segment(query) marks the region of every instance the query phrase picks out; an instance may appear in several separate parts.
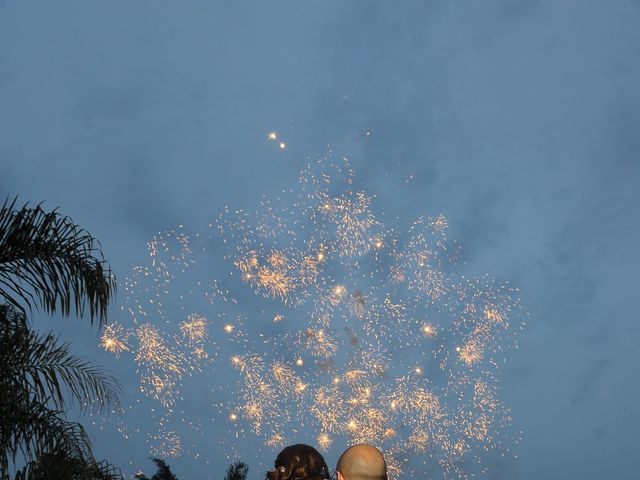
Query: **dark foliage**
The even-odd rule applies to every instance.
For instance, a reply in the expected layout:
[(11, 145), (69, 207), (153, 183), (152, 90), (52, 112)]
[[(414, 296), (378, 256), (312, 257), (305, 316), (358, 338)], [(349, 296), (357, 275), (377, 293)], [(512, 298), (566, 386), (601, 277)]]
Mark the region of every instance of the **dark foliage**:
[(236, 462), (228, 466), (224, 480), (246, 480), (248, 473), (249, 468), (245, 463), (240, 461), (236, 461)]
[(21, 471), (16, 474), (15, 480), (124, 480), (124, 477), (117, 468), (105, 462), (97, 462), (92, 459), (71, 458), (67, 456), (62, 452), (52, 454), (50, 453), (41, 455), (36, 461), (30, 463)]
[(88, 437), (80, 424), (68, 421), (64, 413), (66, 393), (82, 407), (102, 411), (110, 406), (117, 406), (119, 389), (115, 379), (102, 373), (96, 366), (72, 355), (67, 344), (58, 344), (56, 337), (39, 335), (29, 329), (23, 313), (8, 305), (0, 305), (0, 388), (3, 397), (0, 403), (0, 477), (7, 476), (10, 462), (15, 462), (18, 454), (28, 462), (25, 475), (38, 465), (42, 464), (43, 459), (67, 458), (71, 464), (83, 462), (91, 464), (95, 462)]
[(26, 463), (23, 468), (15, 473), (15, 479), (41, 480), (54, 478), (99, 480), (121, 478), (118, 470), (104, 462), (97, 462), (93, 456), (90, 442), (82, 426), (66, 419), (65, 409), (69, 400), (76, 403), (84, 410), (89, 409), (101, 413), (118, 404), (119, 388), (114, 378), (105, 374), (94, 364), (71, 354), (69, 345), (61, 343), (52, 335), (41, 335), (29, 329), (25, 313), (38, 307), (49, 313), (59, 313), (66, 316), (75, 313), (82, 316), (87, 310), (92, 324), (96, 319), (100, 327), (106, 320), (107, 306), (115, 291), (115, 278), (102, 256), (100, 244), (87, 232), (56, 212), (45, 212), (40, 206), (15, 209), (16, 200), (4, 203), (0, 211), (0, 390), (2, 394), (0, 405), (0, 479), (10, 479), (9, 467), (15, 468), (17, 458)]
[(100, 244), (85, 230), (77, 226), (70, 218), (59, 215), (56, 211), (46, 212), (39, 205), (32, 209), (26, 205), (19, 209), (15, 208), (16, 201), (5, 202), (0, 210), (0, 298), (21, 311), (39, 306), (49, 313), (60, 313), (67, 316), (74, 312), (82, 317), (87, 307), (92, 323), (96, 318), (100, 325), (106, 320), (107, 306), (115, 291), (115, 278), (103, 257)]
[(175, 476), (171, 471), (169, 466), (164, 460), (156, 458), (150, 458), (156, 464), (157, 470), (155, 474), (150, 479), (142, 473), (135, 474), (135, 478), (141, 480), (179, 480)]

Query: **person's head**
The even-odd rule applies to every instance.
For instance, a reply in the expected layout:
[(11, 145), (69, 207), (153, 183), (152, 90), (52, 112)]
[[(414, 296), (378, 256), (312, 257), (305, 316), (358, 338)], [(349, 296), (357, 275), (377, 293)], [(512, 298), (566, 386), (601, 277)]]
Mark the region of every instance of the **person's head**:
[(308, 445), (302, 444), (297, 444), (286, 447), (282, 450), (277, 457), (274, 463), (274, 470), (269, 471), (266, 476), (267, 480), (329, 480), (330, 477), (327, 465), (321, 454), (314, 448)]
[(359, 444), (349, 448), (342, 454), (337, 463), (336, 472), (338, 480), (387, 480), (387, 476), (386, 463), (383, 455), (378, 449), (370, 445), (364, 444)]

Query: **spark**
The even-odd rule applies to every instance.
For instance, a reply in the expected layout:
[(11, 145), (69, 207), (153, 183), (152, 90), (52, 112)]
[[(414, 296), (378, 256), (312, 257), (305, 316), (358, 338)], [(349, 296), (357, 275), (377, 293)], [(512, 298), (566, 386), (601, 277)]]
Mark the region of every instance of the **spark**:
[(321, 386), (314, 392), (313, 401), (309, 407), (310, 411), (320, 422), (321, 430), (325, 432), (339, 432), (343, 427), (343, 417), (345, 413), (345, 407), (344, 398), (341, 391), (337, 387), (329, 386)]
[(505, 317), (500, 310), (495, 307), (490, 305), (486, 305), (484, 309), (484, 314), (486, 319), (498, 323), (502, 323), (505, 321)]
[(151, 394), (164, 405), (169, 406), (175, 402), (177, 392), (176, 388), (180, 381), (185, 370), (182, 364), (180, 357), (167, 343), (159, 330), (151, 324), (144, 324), (139, 327), (136, 333), (139, 343), (135, 358), (141, 372), (142, 390)]
[(158, 442), (156, 445), (152, 446), (150, 453), (157, 457), (178, 457), (182, 454), (183, 450), (181, 438), (175, 431), (165, 431), (153, 438)]
[(273, 363), (271, 368), (271, 372), (278, 383), (283, 387), (293, 384), (297, 382), (297, 378), (293, 370), (289, 367), (283, 363), (277, 361)]
[(427, 451), (429, 436), (425, 430), (418, 428), (411, 432), (407, 440), (407, 442), (412, 450), (416, 452), (423, 452)]
[(304, 335), (305, 339), (305, 346), (315, 357), (328, 358), (333, 356), (337, 350), (337, 345), (333, 337), (325, 333), (324, 329), (318, 329), (308, 328)]
[(434, 337), (436, 334), (436, 330), (434, 326), (429, 323), (423, 324), (422, 331), (425, 335), (426, 336), (430, 338)]
[[(126, 280), (124, 314), (131, 317), (130, 325), (113, 324), (102, 333), (101, 347), (117, 355), (132, 350), (141, 391), (164, 418), (148, 444), (159, 453), (201, 455), (203, 447), (185, 441), (202, 432), (207, 418), (192, 423), (181, 409), (183, 377), (205, 371), (202, 365), (215, 365), (216, 371), (230, 369), (233, 381), (215, 387), (218, 394), (211, 419), (235, 423), (220, 439), (231, 455), (253, 435), (269, 448), (278, 448), (300, 435), (311, 435), (324, 452), (335, 444), (367, 442), (380, 446), (388, 458), (390, 480), (398, 479), (403, 469), (420, 462), (450, 478), (466, 476), (463, 466), (483, 462), (489, 450), (502, 448), (511, 418), (496, 392), (498, 366), (514, 336), (511, 329), (517, 317), (517, 291), (488, 277), (466, 278), (457, 271), (458, 248), (446, 238), (449, 220), (442, 215), (415, 220), (405, 232), (380, 222), (389, 217), (378, 211), (372, 195), (359, 188), (348, 160), (327, 157), (311, 161), (301, 173), (299, 188), (288, 189), (276, 200), (263, 198), (255, 213), (226, 208), (209, 229), (190, 238), (180, 228), (154, 236), (148, 245), (149, 264), (136, 267)], [(208, 332), (214, 321), (195, 313), (176, 319), (173, 312), (216, 311), (224, 336)], [(215, 278), (211, 278), (210, 258), (198, 252), (220, 252), (225, 263), (216, 263)], [(287, 148), (274, 130), (266, 136), (283, 149)]]
[(479, 362), (483, 359), (484, 353), (482, 347), (476, 340), (471, 340), (461, 347), (458, 347), (458, 351), (461, 359), (468, 365), (472, 365)]
[(114, 354), (118, 357), (123, 351), (129, 351), (129, 345), (127, 344), (128, 334), (122, 325), (117, 323), (113, 323), (105, 326), (101, 338), (101, 345), (105, 350)]
[(327, 451), (331, 445), (332, 444), (332, 440), (330, 436), (329, 435), (325, 433), (321, 433), (316, 439), (319, 446), (322, 451)]
[(185, 337), (191, 342), (203, 341), (207, 333), (207, 322), (206, 318), (197, 314), (190, 314), (187, 319), (180, 324), (180, 329), (184, 337)]
[(279, 433), (275, 433), (265, 441), (265, 444), (270, 447), (274, 448), (278, 448), (284, 445), (285, 441), (284, 437)]

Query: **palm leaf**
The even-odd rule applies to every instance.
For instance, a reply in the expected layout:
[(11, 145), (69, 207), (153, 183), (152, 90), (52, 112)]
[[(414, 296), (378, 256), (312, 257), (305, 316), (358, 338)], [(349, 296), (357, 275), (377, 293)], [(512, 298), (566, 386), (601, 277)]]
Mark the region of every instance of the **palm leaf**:
[(157, 471), (152, 478), (152, 480), (177, 480), (177, 477), (172, 473), (170, 468), (164, 460), (156, 458), (152, 458), (152, 460), (156, 465), (158, 467)]
[(82, 408), (102, 413), (111, 407), (118, 407), (120, 390), (117, 380), (113, 377), (104, 373), (94, 364), (71, 354), (69, 344), (59, 344), (57, 338), (51, 335), (39, 335), (28, 328), (24, 315), (6, 306), (0, 306), (0, 363), (3, 367), (2, 377), (0, 383), (8, 391), (22, 390), (28, 397), (44, 404), (51, 402), (54, 408), (61, 410), (65, 408), (65, 392)]
[(248, 467), (245, 463), (240, 461), (236, 461), (235, 463), (229, 465), (226, 472), (225, 479), (223, 480), (246, 480), (248, 472)]
[(134, 478), (140, 480), (177, 480), (177, 478), (171, 471), (169, 466), (164, 460), (157, 458), (150, 458), (157, 465), (157, 470), (155, 474), (149, 479), (144, 473), (140, 472), (135, 475)]
[[(88, 438), (80, 424), (64, 420), (62, 413), (50, 411), (46, 416), (40, 418), (42, 425), (46, 425), (47, 431), (46, 443), (41, 443), (45, 440), (40, 436), (40, 442), (32, 442), (30, 450), (22, 449), (21, 453), (25, 458), (30, 459), (20, 471), (16, 472), (15, 480), (47, 480), (51, 479), (84, 480), (124, 480), (118, 468), (105, 461), (97, 462), (94, 458)], [(10, 478), (5, 474), (4, 478)]]
[(59, 215), (56, 211), (46, 212), (38, 204), (34, 209), (27, 206), (15, 210), (16, 200), (5, 202), (0, 210), (0, 297), (4, 297), (6, 301), (22, 311), (40, 306), (49, 313), (59, 312), (68, 317), (72, 311), (82, 316), (87, 308), (92, 322), (97, 318), (100, 325), (105, 321), (109, 302), (115, 292), (115, 278), (103, 257), (100, 243), (85, 230), (76, 225), (70, 218)]
[(64, 451), (59, 452), (43, 454), (34, 461), (30, 462), (20, 471), (15, 475), (15, 480), (56, 480), (60, 479), (71, 480), (124, 480), (124, 477), (118, 468), (104, 461), (98, 462), (91, 458), (91, 459), (68, 457)]
[(0, 389), (2, 397), (0, 404), (0, 478), (4, 477), (9, 467), (9, 461), (15, 464), (16, 455), (28, 462), (33, 462), (44, 453), (61, 452), (70, 458), (93, 459), (89, 440), (80, 424), (67, 421), (62, 409), (66, 406), (65, 397), (69, 396), (84, 409), (90, 408), (101, 413), (111, 405), (118, 405), (119, 388), (115, 379), (102, 373), (96, 366), (70, 354), (68, 344), (59, 345), (53, 335), (41, 336), (30, 330), (23, 313), (8, 305), (0, 305)]
[(80, 424), (67, 421), (63, 412), (48, 408), (39, 402), (18, 397), (8, 396), (7, 400), (0, 405), (0, 470), (4, 476), (8, 470), (10, 461), (14, 463), (18, 454), (29, 462), (34, 460), (46, 452), (62, 451), (69, 456), (87, 458), (92, 456), (89, 438)]

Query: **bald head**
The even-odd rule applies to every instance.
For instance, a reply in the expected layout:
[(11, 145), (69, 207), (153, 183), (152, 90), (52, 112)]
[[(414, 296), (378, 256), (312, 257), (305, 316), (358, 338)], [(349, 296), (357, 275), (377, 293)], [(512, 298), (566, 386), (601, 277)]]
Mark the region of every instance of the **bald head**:
[(340, 480), (387, 480), (386, 463), (382, 454), (378, 449), (372, 446), (364, 444), (360, 444), (351, 447), (342, 454), (338, 461), (336, 469)]

